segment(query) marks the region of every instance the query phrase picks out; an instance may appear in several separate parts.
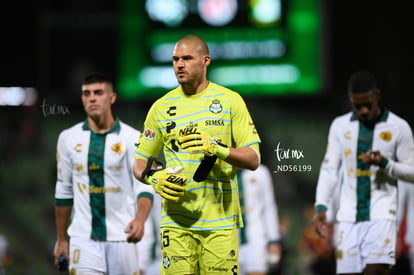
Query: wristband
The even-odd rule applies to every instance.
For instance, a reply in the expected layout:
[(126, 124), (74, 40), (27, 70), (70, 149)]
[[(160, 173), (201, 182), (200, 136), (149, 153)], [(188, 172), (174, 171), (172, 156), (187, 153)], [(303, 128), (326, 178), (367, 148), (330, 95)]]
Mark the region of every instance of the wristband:
[(387, 166), (388, 162), (389, 162), (387, 158), (383, 157), (382, 156), (380, 163), (377, 165), (381, 168), (385, 168)]
[(164, 169), (164, 165), (159, 161), (152, 157), (149, 157), (147, 161), (147, 164), (143, 172), (141, 177), (144, 182), (148, 184), (152, 184), (152, 175), (156, 172)]
[(318, 212), (324, 211), (325, 212), (327, 211), (327, 207), (325, 205), (319, 204), (315, 206), (315, 211)]
[(224, 160), (228, 157), (230, 153), (230, 149), (227, 147), (225, 147), (219, 143), (219, 145), (218, 143), (216, 149), (216, 153), (215, 155), (219, 158), (223, 160)]

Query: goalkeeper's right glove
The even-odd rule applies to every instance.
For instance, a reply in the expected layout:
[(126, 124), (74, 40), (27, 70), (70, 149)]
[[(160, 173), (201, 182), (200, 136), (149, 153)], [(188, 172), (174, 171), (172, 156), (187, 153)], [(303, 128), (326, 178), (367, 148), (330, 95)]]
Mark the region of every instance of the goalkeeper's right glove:
[(216, 156), (224, 160), (229, 156), (230, 152), (229, 148), (223, 144), (210, 137), (209, 133), (202, 131), (198, 131), (198, 132), (182, 136), (179, 137), (179, 144), (183, 150), (188, 150), (191, 154), (198, 153), (203, 153), (209, 156)]
[(151, 184), (157, 193), (161, 195), (165, 199), (173, 201), (178, 201), (180, 197), (184, 194), (186, 188), (187, 178), (183, 176), (176, 175), (184, 169), (181, 167), (174, 167), (156, 171), (151, 175), (147, 175), (144, 179), (146, 183)]

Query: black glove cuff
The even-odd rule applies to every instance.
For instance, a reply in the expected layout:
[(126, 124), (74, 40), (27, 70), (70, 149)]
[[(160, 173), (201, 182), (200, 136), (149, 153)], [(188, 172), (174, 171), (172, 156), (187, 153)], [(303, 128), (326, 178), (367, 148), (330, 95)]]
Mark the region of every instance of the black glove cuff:
[(143, 172), (142, 173), (142, 179), (144, 179), (147, 177), (151, 176), (156, 172), (164, 169), (164, 167), (163, 163), (152, 157), (149, 157), (147, 161), (147, 164)]

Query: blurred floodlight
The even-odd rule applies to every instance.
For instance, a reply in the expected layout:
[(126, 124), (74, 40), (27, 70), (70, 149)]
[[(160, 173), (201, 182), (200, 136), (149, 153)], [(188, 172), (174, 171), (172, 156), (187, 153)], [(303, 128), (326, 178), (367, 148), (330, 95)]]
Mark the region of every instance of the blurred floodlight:
[(156, 87), (164, 87), (162, 88), (170, 89), (177, 86), (177, 81), (174, 72), (173, 68), (170, 66), (154, 66), (150, 67), (147, 67), (142, 70), (139, 76), (140, 80), (144, 86), (153, 88)]
[[(214, 68), (210, 69), (209, 77), (211, 81), (218, 83), (224, 83), (224, 85), (250, 85), (253, 83), (266, 85), (285, 84), (290, 84), (294, 83), (300, 79), (301, 74), (299, 69), (295, 66), (288, 64), (277, 64), (273, 65), (269, 64), (268, 65), (234, 66), (217, 66)], [(151, 66), (143, 69), (138, 76), (142, 84), (148, 88), (158, 88), (160, 87), (168, 89), (175, 88), (178, 84), (173, 69), (169, 66)]]
[(234, 66), (218, 67), (210, 70), (210, 78), (214, 82), (220, 83), (224, 85), (249, 85), (253, 83), (268, 85), (281, 84), (291, 84), (296, 82), (300, 77), (300, 72), (297, 67), (289, 64), (282, 64), (272, 65), (268, 65)]
[(166, 25), (172, 27), (178, 26), (184, 19), (187, 16), (188, 12), (187, 4), (185, 0), (147, 0), (145, 7), (147, 12), (149, 16), (152, 20), (162, 22)]
[(31, 87), (0, 87), (0, 106), (30, 106), (34, 105), (37, 99), (38, 95), (37, 91), (35, 88)]
[(221, 1), (213, 0), (198, 0), (198, 6), (199, 14), (203, 21), (212, 26), (216, 27), (225, 25), (231, 22), (235, 17), (237, 13), (238, 8), (238, 4), (236, 0), (219, 0)]
[(281, 7), (281, 1), (279, 0), (259, 0), (254, 2), (252, 9), (252, 15), (253, 19), (256, 23), (260, 25), (263, 24), (268, 24), (277, 22), (281, 17), (282, 12)]
[[(286, 53), (286, 45), (282, 40), (276, 39), (261, 40), (239, 40), (219, 42), (206, 41), (209, 47), (211, 57), (215, 60), (234, 60), (253, 59), (258, 58), (267, 59), (282, 58)], [(172, 55), (175, 44), (173, 43), (160, 43), (151, 49), (151, 56), (156, 62), (165, 63), (172, 63)]]

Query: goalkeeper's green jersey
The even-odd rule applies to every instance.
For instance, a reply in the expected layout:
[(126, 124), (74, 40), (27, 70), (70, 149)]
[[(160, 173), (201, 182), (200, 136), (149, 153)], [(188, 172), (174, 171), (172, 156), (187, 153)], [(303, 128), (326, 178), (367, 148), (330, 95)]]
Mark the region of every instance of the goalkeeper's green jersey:
[(179, 227), (197, 230), (215, 230), (241, 227), (243, 223), (241, 213), (235, 167), (218, 158), (205, 181), (197, 182), (193, 180), (193, 175), (204, 157), (203, 153), (197, 154), (191, 154), (187, 151), (180, 148), (178, 141), (178, 136), (199, 131), (206, 131), (213, 138), (228, 146), (236, 148), (250, 146), (259, 153), (260, 138), (256, 130), (250, 114), (242, 97), (237, 93), (222, 86), (210, 82), (207, 88), (199, 94), (189, 96), (184, 94), (181, 87), (177, 87), (156, 101), (148, 112), (136, 151), (136, 158), (143, 159), (150, 157), (158, 157), (162, 149), (167, 167), (174, 167), (181, 166), (185, 169), (179, 174), (188, 177), (187, 188), (184, 195), (176, 202), (163, 199), (160, 227)]

